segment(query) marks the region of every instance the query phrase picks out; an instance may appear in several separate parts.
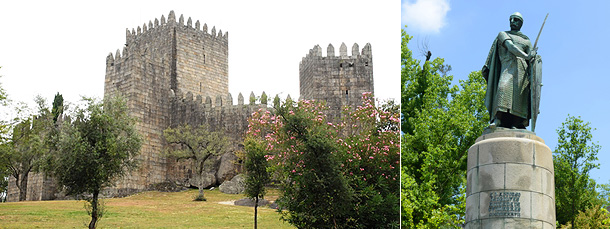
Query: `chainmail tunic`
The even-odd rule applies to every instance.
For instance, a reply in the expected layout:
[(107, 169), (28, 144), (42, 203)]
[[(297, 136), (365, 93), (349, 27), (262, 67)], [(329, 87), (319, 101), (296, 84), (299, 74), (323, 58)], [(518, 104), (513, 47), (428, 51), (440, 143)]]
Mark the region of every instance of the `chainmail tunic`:
[[(493, 110), (498, 111), (506, 112), (522, 118), (528, 118), (527, 116), (529, 108), (528, 106), (529, 92), (529, 83), (527, 71), (527, 62), (526, 60), (511, 53), (509, 51), (503, 44), (504, 41), (499, 41), (499, 56), (501, 64), (501, 72), (498, 84), (497, 94), (494, 99)], [(529, 53), (531, 42), (528, 40), (516, 35), (508, 34), (515, 46), (526, 53)]]

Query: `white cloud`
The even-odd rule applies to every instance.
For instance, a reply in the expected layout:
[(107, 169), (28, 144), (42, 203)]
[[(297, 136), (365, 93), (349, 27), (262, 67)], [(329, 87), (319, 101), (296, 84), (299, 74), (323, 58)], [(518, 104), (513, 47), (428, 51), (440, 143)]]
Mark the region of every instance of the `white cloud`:
[(442, 27), (446, 26), (446, 17), (447, 13), (450, 9), (449, 0), (415, 0), (415, 3), (411, 0), (402, 1), (402, 24), (406, 25), (410, 28), (426, 33), (438, 33)]

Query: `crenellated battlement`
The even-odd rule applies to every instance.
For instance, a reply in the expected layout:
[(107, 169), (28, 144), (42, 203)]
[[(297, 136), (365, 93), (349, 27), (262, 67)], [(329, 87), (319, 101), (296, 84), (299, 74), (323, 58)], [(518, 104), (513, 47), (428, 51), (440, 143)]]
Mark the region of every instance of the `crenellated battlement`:
[(126, 41), (125, 46), (108, 55), (106, 61), (105, 96), (122, 95), (127, 98), (130, 114), (138, 120), (137, 127), (144, 140), (139, 159), (142, 164), (139, 171), (132, 173), (118, 183), (114, 192), (118, 193), (144, 189), (149, 185), (162, 182), (184, 176), (184, 171), (178, 172), (176, 164), (169, 163), (161, 151), (166, 147), (162, 137), (165, 128), (182, 123), (196, 125), (207, 123), (215, 128), (224, 129), (234, 137), (242, 135), (245, 131), (243, 126), (247, 127), (247, 118), (256, 107), (267, 107), (261, 104), (243, 105), (243, 96), (239, 95), (239, 105), (233, 105), (233, 98), (228, 92), (228, 33), (213, 27), (208, 32), (208, 25), (180, 15), (178, 18), (173, 10), (167, 16), (163, 15), (134, 28), (126, 30)]
[[(174, 11), (170, 11), (167, 22), (163, 14), (160, 20), (156, 18), (144, 24), (131, 29), (126, 28), (126, 40), (125, 47), (122, 48), (122, 54), (118, 48), (115, 54), (110, 53), (106, 59), (107, 66), (112, 66), (116, 63), (123, 62), (130, 52), (137, 53), (143, 55), (151, 54), (152, 50), (148, 50), (149, 46), (175, 46), (179, 43), (187, 46), (193, 38), (188, 38), (187, 40), (173, 39), (177, 37), (185, 38), (189, 36), (195, 36), (200, 46), (207, 46), (212, 51), (218, 52), (226, 56), (228, 55), (228, 32), (221, 31), (220, 29), (217, 34), (215, 26), (208, 32), (208, 25), (204, 23), (202, 28), (198, 19), (193, 26), (192, 20), (189, 16), (185, 25), (183, 14), (177, 22)], [(170, 52), (175, 50), (166, 49), (162, 51)], [(187, 36), (179, 36), (183, 34)]]
[[(267, 97), (265, 92), (263, 91), (260, 97), (258, 97), (252, 92), (250, 93), (248, 103), (244, 103), (244, 96), (239, 92), (238, 97), (237, 103), (236, 104), (231, 93), (229, 93), (225, 96), (218, 95), (214, 98), (207, 96), (204, 98), (200, 95), (193, 95), (190, 91), (185, 94), (174, 92), (172, 89), (168, 95), (170, 100), (183, 103), (192, 103), (205, 109), (210, 108), (214, 109), (218, 108), (223, 109), (241, 108), (244, 106), (254, 106), (258, 108), (268, 105), (268, 101), (261, 101), (260, 98)], [(290, 94), (285, 98), (290, 100)]]
[(176, 17), (173, 9), (168, 15), (168, 19), (166, 22), (164, 15), (162, 15), (160, 21), (156, 17), (154, 20), (154, 24), (152, 20), (149, 20), (148, 24), (145, 23), (141, 26), (136, 27), (131, 29), (131, 32), (128, 27), (126, 30), (126, 39), (128, 43), (133, 40), (137, 40), (141, 35), (148, 33), (154, 33), (158, 30), (165, 30), (168, 28), (180, 28), (190, 30), (200, 34), (201, 36), (205, 36), (210, 39), (216, 39), (228, 42), (228, 32), (223, 33), (221, 29), (217, 34), (215, 25), (209, 33), (208, 30), (208, 26), (204, 22), (203, 28), (199, 28), (201, 24), (198, 19), (193, 26), (191, 17), (188, 18), (185, 25), (184, 16), (181, 14), (177, 22)]
[[(268, 97), (264, 91), (258, 98), (252, 91), (247, 98), (239, 92), (236, 103), (228, 90), (228, 33), (207, 25), (181, 15), (177, 17), (173, 10), (167, 16), (163, 15), (134, 28), (126, 29), (126, 44), (107, 55), (104, 96), (122, 95), (126, 100), (130, 115), (136, 119), (136, 128), (143, 140), (140, 154), (135, 158), (140, 164), (138, 169), (129, 173), (110, 188), (103, 191), (106, 196), (123, 196), (152, 188), (157, 184), (167, 182), (189, 186), (202, 184), (194, 180), (189, 161), (179, 163), (162, 152), (168, 147), (163, 136), (164, 129), (184, 124), (195, 126), (205, 124), (215, 131), (223, 131), (232, 143), (231, 151), (220, 156), (214, 156), (206, 166), (206, 187), (217, 185), (232, 178), (239, 170), (237, 152), (243, 150), (243, 141), (248, 128), (248, 119), (255, 111), (270, 109)], [(367, 43), (362, 49), (357, 43), (352, 45), (350, 56), (346, 45), (342, 42), (337, 53), (333, 44), (328, 45), (324, 57), (320, 45), (315, 45), (299, 64), (300, 80), (300, 98), (326, 101), (330, 109), (329, 115), (331, 119), (340, 117), (341, 107), (346, 106), (355, 107), (361, 104), (362, 92), (373, 92), (373, 67), (371, 45)], [(47, 183), (40, 183), (30, 190), (42, 193), (51, 192), (40, 189)], [(285, 100), (291, 99), (289, 94)]]
[(322, 53), (322, 49), (320, 45), (316, 45), (311, 49), (310, 49), (308, 54), (304, 57), (303, 57), (301, 62), (305, 62), (309, 60), (328, 59), (345, 59), (368, 58), (372, 58), (372, 52), (370, 43), (368, 43), (360, 50), (359, 46), (356, 42), (352, 46), (351, 52), (352, 56), (348, 56), (348, 50), (346, 44), (342, 43), (339, 49), (339, 56), (335, 55), (335, 48), (331, 43), (327, 47), (327, 54), (325, 57)]
[[(160, 20), (156, 18), (134, 29), (126, 29), (126, 42), (122, 52), (118, 49), (115, 54), (109, 54), (106, 59), (107, 71), (106, 81), (115, 84), (127, 80), (135, 75), (140, 77), (155, 76), (161, 71), (169, 83), (169, 89), (185, 93), (190, 92), (196, 95), (216, 97), (228, 93), (228, 33), (221, 30), (217, 32), (214, 26), (209, 33), (207, 23), (202, 26), (198, 20), (193, 24), (193, 19), (189, 18), (185, 21), (183, 14), (177, 20), (175, 12), (171, 10), (166, 19), (162, 14)], [(148, 74), (149, 70), (155, 70)], [(114, 91), (110, 87), (108, 91)], [(106, 85), (107, 88), (112, 85)]]
[(338, 56), (335, 51), (335, 47), (331, 44), (327, 45), (326, 56), (322, 55), (322, 49), (319, 45), (315, 45), (302, 59), (299, 65), (300, 95), (300, 99), (312, 99), (326, 101), (331, 108), (329, 115), (332, 119), (338, 119), (341, 115), (341, 108), (344, 106), (355, 107), (361, 104), (361, 95), (365, 92), (374, 92), (372, 50), (369, 42), (361, 50), (357, 43), (353, 44), (351, 50), (351, 56), (348, 55), (348, 49), (344, 42), (339, 47)]

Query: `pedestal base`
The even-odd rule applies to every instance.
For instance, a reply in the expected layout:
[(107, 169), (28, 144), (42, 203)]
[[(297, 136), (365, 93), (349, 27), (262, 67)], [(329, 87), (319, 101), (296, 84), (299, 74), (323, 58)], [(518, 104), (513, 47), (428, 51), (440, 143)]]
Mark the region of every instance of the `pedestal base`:
[(488, 129), (468, 151), (467, 184), (466, 213), (466, 228), (556, 228), (555, 214), (554, 171), (551, 149), (545, 145), (543, 140), (530, 131), (499, 128), (492, 131)]

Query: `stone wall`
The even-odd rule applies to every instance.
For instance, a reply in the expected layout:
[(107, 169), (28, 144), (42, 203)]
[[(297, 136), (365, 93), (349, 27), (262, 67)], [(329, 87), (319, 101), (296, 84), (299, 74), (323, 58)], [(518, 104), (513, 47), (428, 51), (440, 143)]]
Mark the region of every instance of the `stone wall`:
[[(110, 54), (107, 59), (107, 67), (105, 91), (105, 96), (111, 96), (121, 94), (127, 98), (131, 113), (138, 120), (137, 129), (144, 139), (140, 155), (138, 157), (141, 163), (139, 168), (125, 177), (113, 188), (106, 190), (105, 194), (121, 196), (147, 189), (152, 185), (171, 180), (176, 173), (168, 172), (168, 165), (167, 158), (162, 153), (165, 146), (162, 133), (171, 124), (175, 108), (180, 106), (171, 104), (177, 100), (170, 100), (170, 94), (177, 93), (187, 93), (199, 96), (228, 95), (228, 33), (216, 32), (214, 27), (209, 34), (204, 23), (202, 31), (198, 20), (193, 28), (190, 17), (185, 25), (183, 15), (177, 21), (175, 14), (171, 11), (166, 22), (163, 15), (160, 20), (155, 19), (131, 32), (127, 31), (126, 42), (122, 57), (118, 50), (114, 58)], [(175, 164), (171, 162), (169, 171), (175, 171)]]
[[(213, 131), (221, 131), (225, 133), (232, 145), (229, 154), (235, 155), (243, 149), (243, 142), (248, 126), (248, 119), (252, 113), (261, 110), (267, 109), (267, 104), (244, 104), (244, 100), (241, 92), (238, 96), (237, 106), (233, 104), (232, 95), (228, 93), (224, 96), (218, 96), (213, 100), (208, 96), (204, 99), (200, 96), (194, 97), (190, 92), (185, 95), (178, 93), (170, 95), (171, 107), (171, 122), (170, 126), (175, 127), (184, 124), (188, 124), (192, 126), (198, 126), (205, 123)], [(191, 162), (177, 162), (176, 160), (168, 159), (168, 165), (167, 176), (168, 180), (178, 183), (184, 183), (195, 176), (191, 170)], [(217, 178), (215, 184), (220, 184), (225, 180), (231, 178), (235, 173), (228, 177), (224, 174), (227, 171), (221, 171), (221, 157), (230, 157), (229, 156), (218, 156), (210, 159), (209, 170)], [(252, 93), (250, 97), (255, 97)], [(225, 163), (232, 163), (228, 161)], [(237, 164), (235, 164), (237, 170)]]
[(128, 174), (117, 183), (116, 187), (106, 190), (105, 195), (125, 195), (140, 190), (146, 189), (148, 185), (165, 181), (166, 159), (159, 153), (163, 147), (161, 136), (162, 132), (169, 123), (169, 101), (167, 96), (170, 90), (172, 79), (176, 78), (172, 74), (172, 53), (174, 49), (173, 41), (174, 29), (176, 22), (170, 13), (169, 21), (165, 23), (165, 18), (161, 16), (161, 22), (155, 19), (155, 23), (149, 22), (149, 26), (138, 27), (137, 30), (127, 31), (126, 42), (122, 55), (118, 49), (114, 57), (110, 54), (107, 58), (106, 65), (105, 96), (121, 95), (125, 97), (129, 106), (131, 115), (137, 119), (136, 128), (144, 140), (140, 154), (137, 159), (140, 163), (140, 167), (135, 171)]
[[(28, 176), (28, 185), (26, 197), (26, 200), (29, 201), (52, 200), (57, 198), (56, 195), (57, 194), (55, 182), (49, 177), (41, 173), (30, 172)], [(7, 192), (7, 202), (14, 202), (18, 201), (19, 197), (19, 190), (15, 184), (15, 178), (11, 176), (9, 179), (9, 186)]]
[[(102, 194), (106, 196), (124, 196), (140, 191), (153, 189), (157, 184), (170, 183), (187, 185), (193, 177), (190, 161), (178, 161), (166, 157), (163, 152), (166, 146), (163, 137), (163, 130), (186, 123), (195, 126), (205, 123), (213, 130), (223, 130), (232, 142), (232, 152), (214, 158), (209, 165), (216, 184), (231, 178), (239, 168), (235, 163), (237, 159), (236, 153), (243, 149), (243, 139), (248, 127), (247, 119), (257, 110), (267, 109), (267, 104), (244, 103), (244, 97), (239, 93), (235, 106), (232, 95), (228, 93), (228, 34), (213, 27), (209, 33), (207, 25), (201, 26), (198, 20), (193, 24), (190, 17), (185, 21), (182, 14), (177, 21), (175, 14), (171, 10), (166, 21), (165, 16), (131, 30), (127, 29), (125, 46), (108, 55), (106, 59), (106, 75), (104, 89), (104, 96), (113, 96), (120, 95), (126, 98), (131, 115), (137, 119), (136, 128), (144, 140), (140, 154), (136, 159), (140, 166), (117, 182), (115, 186), (104, 190)], [(352, 56), (347, 56), (347, 47), (342, 43), (338, 56), (335, 56), (333, 46), (329, 44), (327, 57), (323, 57), (319, 46), (314, 47), (300, 63), (300, 98), (326, 101), (331, 108), (329, 115), (333, 118), (338, 118), (342, 107), (346, 105), (353, 107), (361, 104), (362, 92), (373, 92), (373, 64), (370, 44), (366, 44), (361, 51), (356, 43), (352, 48)], [(55, 198), (56, 191), (52, 180), (38, 175), (31, 175), (27, 200), (42, 200)], [(18, 197), (18, 191), (13, 181), (9, 185), (8, 200)], [(256, 98), (252, 92), (250, 98)]]
[(176, 67), (176, 88), (171, 88), (186, 94), (190, 92), (195, 96), (199, 95), (205, 98), (207, 96), (214, 98), (219, 95), (224, 96), (228, 95), (228, 33), (223, 34), (221, 29), (217, 34), (215, 26), (211, 29), (211, 33), (208, 33), (207, 23), (203, 25), (203, 30), (199, 29), (199, 22), (198, 20), (193, 28), (190, 17), (185, 26), (183, 16), (180, 16), (179, 22), (175, 25)]
[(339, 49), (339, 55), (336, 57), (334, 48), (331, 43), (327, 48), (327, 56), (323, 56), (321, 47), (317, 45), (303, 58), (299, 65), (300, 85), (300, 99), (310, 99), (326, 101), (328, 106), (330, 106), (330, 118), (336, 120), (340, 117), (342, 107), (346, 106), (355, 107), (361, 104), (362, 93), (367, 92), (374, 92), (373, 73), (373, 66), (371, 46), (368, 42), (360, 52), (358, 44), (352, 45), (352, 55), (348, 56), (347, 51), (347, 47), (343, 42)]

